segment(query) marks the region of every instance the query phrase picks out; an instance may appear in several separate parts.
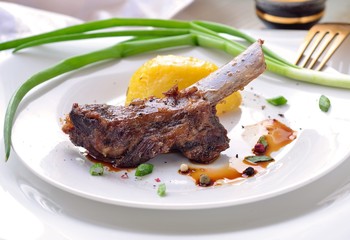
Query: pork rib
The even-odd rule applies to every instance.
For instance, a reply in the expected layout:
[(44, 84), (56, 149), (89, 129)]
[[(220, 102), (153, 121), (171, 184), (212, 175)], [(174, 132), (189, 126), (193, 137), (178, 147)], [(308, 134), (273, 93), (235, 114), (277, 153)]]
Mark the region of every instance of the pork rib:
[(98, 160), (111, 163), (116, 167), (135, 167), (162, 153), (167, 153), (173, 151), (178, 151), (191, 160), (202, 163), (209, 163), (217, 158), (221, 152), (229, 147), (229, 141), (226, 130), (220, 123), (216, 113), (215, 107), (218, 102), (235, 91), (242, 89), (251, 81), (263, 73), (266, 68), (261, 48), (262, 40), (253, 44), (243, 53), (219, 69), (195, 84), (181, 91), (174, 87), (164, 94), (164, 98), (151, 97), (143, 100), (135, 100), (128, 106), (114, 106), (103, 104), (91, 104), (81, 105), (74, 103), (71, 111), (67, 117), (62, 130), (69, 135), (70, 139), (75, 145), (85, 148), (91, 156)]

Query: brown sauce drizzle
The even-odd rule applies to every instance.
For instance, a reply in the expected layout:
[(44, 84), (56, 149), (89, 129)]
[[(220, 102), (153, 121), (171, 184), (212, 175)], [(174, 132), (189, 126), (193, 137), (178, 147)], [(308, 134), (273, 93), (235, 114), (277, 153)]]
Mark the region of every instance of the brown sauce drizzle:
[[(267, 132), (265, 136), (268, 146), (266, 150), (265, 155), (270, 156), (272, 152), (278, 151), (279, 150), (293, 141), (296, 137), (296, 132), (284, 124), (275, 119), (268, 119), (256, 124), (260, 125), (265, 128)], [(184, 173), (179, 173), (189, 175), (199, 186), (200, 176), (201, 174), (205, 174), (209, 176), (212, 182), (207, 186), (216, 185), (220, 185), (220, 182), (232, 182), (233, 180), (237, 180), (247, 178), (243, 172), (236, 169), (229, 164), (219, 168), (201, 167), (190, 167), (188, 172)], [(240, 169), (245, 169), (249, 167), (253, 167), (256, 173), (257, 173), (265, 169), (274, 160), (270, 161), (253, 163), (244, 159), (238, 164)]]
[(296, 137), (296, 132), (282, 123), (275, 119), (269, 119), (262, 122), (269, 134), (265, 135), (269, 146), (268, 147), (266, 152), (265, 155), (270, 156), (272, 152), (278, 151), (279, 150), (293, 141)]
[(117, 172), (122, 171), (126, 171), (128, 172), (132, 170), (130, 167), (130, 169), (126, 168), (118, 168), (116, 167), (111, 163), (106, 162), (99, 160), (88, 154), (84, 153), (84, 156), (90, 161), (94, 163), (102, 163), (103, 166), (107, 167), (109, 171)]
[(225, 181), (238, 179), (243, 177), (242, 174), (235, 169), (236, 168), (230, 167), (228, 163), (227, 165), (217, 168), (209, 168), (205, 167), (201, 168), (202, 167), (196, 168), (190, 167), (188, 171), (184, 173), (183, 173), (179, 171), (179, 173), (190, 176), (190, 177), (194, 179), (196, 185), (200, 185), (200, 177), (202, 174), (206, 174), (211, 180), (210, 184), (208, 184), (208, 186), (215, 185), (219, 185), (218, 181), (221, 180)]

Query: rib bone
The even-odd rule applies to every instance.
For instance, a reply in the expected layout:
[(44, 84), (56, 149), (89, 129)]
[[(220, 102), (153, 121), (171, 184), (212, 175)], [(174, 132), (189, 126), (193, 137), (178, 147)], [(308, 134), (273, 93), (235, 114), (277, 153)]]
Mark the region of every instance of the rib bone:
[(256, 78), (265, 71), (266, 65), (264, 61), (264, 57), (263, 53), (261, 49), (261, 45), (263, 44), (263, 40), (259, 40), (253, 44), (244, 52), (225, 65), (219, 69), (193, 85), (193, 86), (197, 87), (200, 91), (204, 92), (204, 98), (213, 104), (216, 104), (224, 98), (236, 91), (240, 90), (250, 82)]

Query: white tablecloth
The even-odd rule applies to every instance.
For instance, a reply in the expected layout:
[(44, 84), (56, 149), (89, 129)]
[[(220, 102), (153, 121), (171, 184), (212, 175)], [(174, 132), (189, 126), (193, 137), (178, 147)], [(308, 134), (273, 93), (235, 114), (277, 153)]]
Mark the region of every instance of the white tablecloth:
[[(11, 0), (7, 2), (17, 3), (41, 9), (69, 15), (84, 20), (91, 20), (112, 17), (146, 17), (169, 18), (186, 19), (184, 20), (196, 19), (209, 20), (228, 24), (241, 29), (259, 29), (265, 27), (255, 15), (254, 0), (141, 0), (73, 0), (75, 1), (67, 0)], [(350, 22), (350, 0), (328, 0), (326, 4), (326, 10), (322, 22)]]

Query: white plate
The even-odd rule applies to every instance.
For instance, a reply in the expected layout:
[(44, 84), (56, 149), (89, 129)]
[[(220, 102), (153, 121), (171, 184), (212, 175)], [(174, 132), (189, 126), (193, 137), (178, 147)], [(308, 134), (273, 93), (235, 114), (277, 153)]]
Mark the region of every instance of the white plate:
[[(13, 130), (13, 147), (24, 163), (36, 174), (50, 183), (67, 191), (90, 199), (119, 205), (146, 208), (171, 209), (192, 209), (230, 206), (265, 199), (294, 189), (312, 181), (328, 172), (343, 161), (349, 154), (350, 113), (344, 110), (350, 103), (348, 91), (300, 83), (272, 75), (266, 74), (251, 84), (243, 91), (244, 103), (239, 111), (222, 116), (221, 120), (228, 130), (231, 141), (231, 147), (223, 153), (216, 165), (226, 162), (237, 154), (241, 157), (249, 154), (250, 145), (242, 139), (242, 126), (256, 123), (269, 117), (278, 119), (298, 132), (298, 137), (293, 143), (274, 155), (276, 162), (268, 167), (266, 171), (246, 181), (231, 185), (219, 187), (202, 188), (195, 186), (191, 178), (177, 174), (180, 163), (189, 162), (180, 155), (172, 154), (162, 155), (150, 161), (156, 166), (152, 174), (139, 180), (133, 178), (133, 172), (128, 173), (129, 179), (120, 178), (124, 172), (110, 172), (101, 177), (92, 177), (88, 170), (91, 163), (83, 158), (76, 147), (69, 142), (68, 137), (61, 132), (61, 119), (70, 110), (72, 103), (106, 103), (122, 104), (129, 79), (134, 71), (145, 61), (155, 56), (153, 53), (98, 65), (59, 78), (42, 86), (30, 94), (21, 105)], [(7, 69), (3, 77), (24, 79), (36, 72), (71, 54), (84, 52), (96, 48), (96, 42), (86, 41), (86, 44), (76, 43), (65, 43), (31, 49), (9, 59), (1, 65)], [(220, 65), (229, 60), (229, 56), (218, 52), (199, 48), (187, 48), (174, 51), (163, 51), (162, 54), (175, 53), (181, 55), (193, 56), (212, 61)], [(283, 107), (273, 107), (266, 104), (264, 98), (282, 95), (288, 99), (288, 105)], [(321, 94), (325, 94), (331, 99), (332, 107), (329, 113), (322, 113), (318, 107), (318, 99)], [(162, 198), (156, 194), (157, 178), (167, 184), (167, 196)], [(12, 92), (14, 88), (11, 82), (3, 81), (4, 92)], [(98, 42), (100, 46), (110, 44), (111, 40)], [(289, 51), (284, 50), (283, 55), (293, 54)], [(267, 106), (265, 110), (261, 110), (262, 104)], [(22, 70), (18, 72), (18, 66), (22, 66)], [(283, 118), (278, 115), (283, 114)]]

